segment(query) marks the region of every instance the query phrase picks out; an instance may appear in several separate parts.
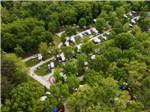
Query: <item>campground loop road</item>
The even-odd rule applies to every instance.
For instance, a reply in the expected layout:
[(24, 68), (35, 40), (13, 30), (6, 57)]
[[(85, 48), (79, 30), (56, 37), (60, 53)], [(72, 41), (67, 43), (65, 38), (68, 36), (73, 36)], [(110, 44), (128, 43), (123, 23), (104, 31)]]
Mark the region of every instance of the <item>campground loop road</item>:
[[(43, 61), (41, 61), (37, 64), (29, 68), (29, 76), (31, 77), (40, 83), (48, 89), (50, 89), (51, 84), (48, 80), (52, 75), (53, 77), (53, 71), (54, 73), (53, 69), (52, 72), (43, 76), (40, 76), (35, 73), (35, 71), (37, 68), (38, 67), (50, 61), (55, 59), (54, 55), (53, 57), (47, 59)], [(96, 38), (102, 35), (107, 32), (110, 32), (111, 30), (112, 29), (105, 31), (105, 32), (94, 37), (88, 40), (91, 41)], [(34, 59), (36, 54), (35, 55), (28, 57), (22, 60), (24, 62), (25, 62), (31, 59)], [(62, 42), (56, 47), (61, 48), (61, 46), (64, 44)], [(64, 34), (64, 31), (61, 32), (57, 34), (59, 37), (60, 37), (63, 32)], [(80, 80), (83, 80), (83, 76), (81, 76), (77, 78)], [(92, 29), (91, 27), (90, 29)]]

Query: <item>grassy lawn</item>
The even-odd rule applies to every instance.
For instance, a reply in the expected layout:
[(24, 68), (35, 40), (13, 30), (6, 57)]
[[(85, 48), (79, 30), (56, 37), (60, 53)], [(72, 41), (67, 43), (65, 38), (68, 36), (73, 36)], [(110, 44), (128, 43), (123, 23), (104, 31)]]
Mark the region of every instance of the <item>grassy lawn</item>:
[(61, 42), (61, 37), (55, 36), (54, 35), (53, 39), (56, 46), (58, 46)]
[(24, 63), (29, 67), (31, 67), (37, 64), (38, 63), (39, 63), (37, 59), (35, 58), (30, 60), (29, 60), (26, 62)]
[[(48, 62), (40, 66), (41, 67), (37, 70), (35, 70), (35, 73), (38, 75), (44, 76), (45, 75), (51, 72), (51, 71), (48, 70), (48, 65), (51, 61)], [(62, 64), (56, 61), (54, 62), (55, 64), (55, 68), (57, 66), (58, 67)]]
[(42, 76), (43, 76), (49, 73), (48, 69), (39, 69), (35, 71), (36, 74)]
[(47, 66), (49, 62), (46, 63), (40, 66), (40, 69), (39, 69), (34, 72), (38, 75), (41, 75), (42, 76), (47, 74), (51, 72), (49, 71)]

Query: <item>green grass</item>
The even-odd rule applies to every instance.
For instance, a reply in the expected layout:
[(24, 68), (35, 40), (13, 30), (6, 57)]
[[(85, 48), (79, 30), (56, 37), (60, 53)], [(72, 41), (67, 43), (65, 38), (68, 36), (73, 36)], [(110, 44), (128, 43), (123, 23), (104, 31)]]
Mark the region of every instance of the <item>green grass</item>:
[[(42, 76), (43, 76), (51, 72), (51, 71), (48, 70), (48, 64), (52, 61), (48, 61), (50, 62), (45, 63), (39, 67), (41, 68), (37, 70), (35, 70), (35, 72), (36, 74)], [(60, 63), (56, 61), (54, 61), (56, 67), (57, 64), (57, 67), (60, 67), (61, 63)]]
[(42, 76), (43, 76), (49, 73), (50, 72), (46, 69), (39, 69), (35, 71), (36, 74)]
[(61, 37), (55, 36), (54, 35), (53, 40), (56, 46), (58, 46), (61, 42)]
[(40, 66), (40, 69), (39, 69), (34, 72), (38, 75), (41, 75), (42, 76), (47, 74), (51, 72), (49, 71), (47, 66), (49, 62), (46, 63)]
[(31, 67), (37, 64), (38, 62), (39, 61), (35, 58), (30, 60), (29, 60), (26, 62), (24, 63), (29, 67)]

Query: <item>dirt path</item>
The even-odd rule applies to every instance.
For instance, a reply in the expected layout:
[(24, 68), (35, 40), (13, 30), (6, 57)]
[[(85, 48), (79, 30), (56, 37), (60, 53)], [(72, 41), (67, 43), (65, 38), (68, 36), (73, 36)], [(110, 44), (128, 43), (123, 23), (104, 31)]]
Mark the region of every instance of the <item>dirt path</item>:
[[(34, 59), (36, 57), (33, 55), (29, 57), (23, 59), (22, 61), (25, 62), (31, 59)], [(36, 54), (35, 53), (35, 55), (36, 55)]]

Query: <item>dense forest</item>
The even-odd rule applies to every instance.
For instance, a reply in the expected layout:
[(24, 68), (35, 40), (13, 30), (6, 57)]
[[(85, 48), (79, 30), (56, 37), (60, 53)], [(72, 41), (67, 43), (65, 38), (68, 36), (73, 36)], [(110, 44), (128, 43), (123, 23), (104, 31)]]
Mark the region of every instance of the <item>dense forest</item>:
[[(26, 1), (2, 1), (1, 4), (1, 104), (2, 102), (1, 108), (2, 112), (59, 112), (78, 112), (150, 112), (150, 3), (147, 1), (118, 1), (114, 2), (110, 1), (90, 1), (86, 2), (76, 1)], [(42, 54), (44, 60), (54, 57), (62, 52), (63, 52), (66, 59), (62, 64), (56, 58), (54, 71), (55, 83), (48, 89), (29, 76), (29, 72), (30, 66), (21, 59), (38, 53)], [(65, 45), (67, 38), (90, 28), (95, 27), (100, 34), (109, 31), (106, 39), (102, 38), (100, 43), (89, 41), (90, 36), (86, 35), (82, 40), (78, 39), (75, 44)], [(82, 44), (81, 48), (79, 52), (75, 47), (77, 43)], [(39, 99), (43, 96), (48, 97), (44, 102)], [(64, 44), (59, 48), (56, 47), (59, 42)], [(64, 32), (59, 38), (56, 34), (64, 31)], [(32, 66), (37, 64), (39, 62), (34, 62)], [(62, 71), (65, 75), (61, 76)]]

